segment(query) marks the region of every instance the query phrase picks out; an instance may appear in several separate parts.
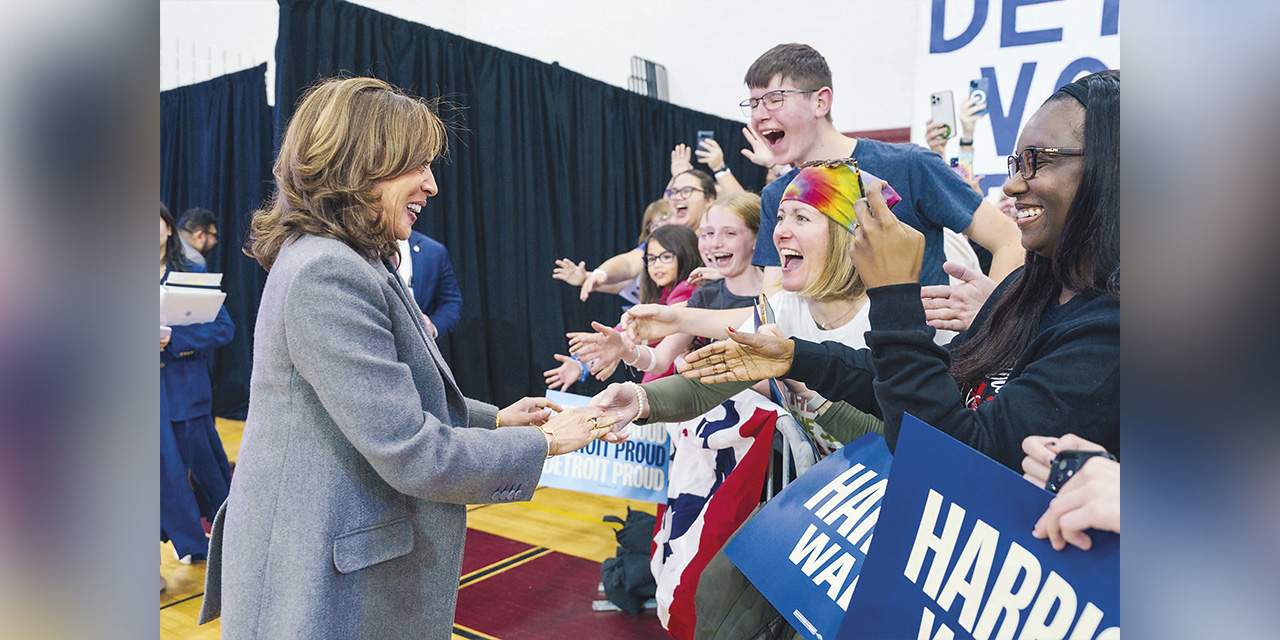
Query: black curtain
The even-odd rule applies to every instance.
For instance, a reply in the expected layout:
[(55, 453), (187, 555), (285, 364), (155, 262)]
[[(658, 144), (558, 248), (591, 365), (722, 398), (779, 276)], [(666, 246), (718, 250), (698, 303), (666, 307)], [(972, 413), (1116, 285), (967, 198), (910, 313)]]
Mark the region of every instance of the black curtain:
[(223, 289), (227, 292), (226, 307), (237, 328), (232, 343), (216, 351), (213, 364), (214, 415), (242, 420), (247, 410), (249, 381), (252, 363), (252, 335), (266, 273), (259, 265), (240, 251), (248, 234), (250, 214), (267, 198), (271, 187), (272, 118), (265, 87), (266, 64), (254, 68), (161, 93), (161, 199), (176, 217), (190, 207), (204, 207), (214, 212), (218, 219), (219, 242), (207, 260), (210, 272), (223, 272)]
[(713, 130), (735, 175), (747, 188), (759, 191), (765, 173), (741, 157), (743, 124), (661, 102), (536, 60), (341, 1), (297, 2), (282, 0), (277, 44), (276, 129), (279, 136), (303, 90), (319, 79), (341, 74), (376, 76), (419, 96), (444, 98), (458, 107), (443, 114), (466, 128), (452, 138), (449, 159), (434, 166), (440, 190), (415, 226), (448, 246), (465, 300), (463, 319), (446, 341), (456, 379), (465, 394), (502, 405), (525, 395), (541, 395), (545, 389), (541, 372), (556, 364), (552, 353), (566, 353), (566, 330), (588, 330), (592, 318), (612, 325), (619, 318), (621, 297), (596, 294), (585, 304), (578, 300), (577, 289), (550, 277), (557, 257), (585, 260), (589, 269), (611, 256), (634, 247), (644, 206), (660, 197), (669, 178), (670, 150), (678, 143), (694, 144), (697, 130)]

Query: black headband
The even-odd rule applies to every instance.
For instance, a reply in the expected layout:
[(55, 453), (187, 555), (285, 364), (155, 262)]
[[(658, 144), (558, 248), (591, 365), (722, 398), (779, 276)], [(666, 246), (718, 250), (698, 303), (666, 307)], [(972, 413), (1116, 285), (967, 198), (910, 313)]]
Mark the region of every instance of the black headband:
[(1088, 109), (1088, 89), (1079, 83), (1073, 82), (1061, 87), (1057, 92), (1067, 94), (1081, 104), (1084, 108)]

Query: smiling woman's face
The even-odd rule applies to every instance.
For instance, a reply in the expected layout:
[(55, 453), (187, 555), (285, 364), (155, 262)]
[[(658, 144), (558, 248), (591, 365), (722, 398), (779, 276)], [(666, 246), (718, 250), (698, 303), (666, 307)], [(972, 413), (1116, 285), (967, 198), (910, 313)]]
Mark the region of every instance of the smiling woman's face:
[(675, 193), (668, 198), (673, 212), (673, 218), (671, 222), (685, 225), (696, 230), (696, 223), (700, 221), (710, 202), (707, 195), (701, 191), (703, 182), (692, 174), (686, 173), (677, 177), (670, 188), (673, 192), (678, 190), (690, 188), (695, 189), (686, 197)]
[(427, 199), (435, 195), (438, 191), (431, 167), (425, 166), (406, 172), (402, 175), (377, 181), (374, 186), (374, 194), (379, 197), (383, 213), (390, 218), (393, 231), (397, 240), (407, 240), (411, 235), (412, 227)]
[(778, 219), (773, 238), (782, 264), (782, 284), (784, 289), (791, 292), (802, 292), (815, 282), (822, 272), (825, 265), (827, 248), (830, 238), (830, 230), (827, 217), (812, 206), (795, 200), (786, 200), (781, 203), (778, 210)]
[[(1043, 257), (1052, 258), (1057, 249), (1069, 209), (1079, 187), (1083, 172), (1083, 157), (1046, 154), (1037, 154), (1035, 174), (1028, 180), (1017, 174), (1006, 182), (1003, 192), (1014, 199), (1014, 219), (1020, 229), (1024, 248)], [(1085, 112), (1082, 106), (1072, 99), (1058, 99), (1043, 106), (1034, 114), (1020, 134), (1016, 149), (1019, 153), (1029, 147), (1046, 148), (1083, 148), (1083, 129)]]

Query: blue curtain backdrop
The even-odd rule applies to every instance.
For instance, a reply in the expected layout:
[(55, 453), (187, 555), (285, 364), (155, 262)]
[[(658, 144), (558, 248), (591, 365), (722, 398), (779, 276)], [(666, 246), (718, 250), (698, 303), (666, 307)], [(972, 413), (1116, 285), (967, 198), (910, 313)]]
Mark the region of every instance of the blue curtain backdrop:
[(459, 107), (444, 114), (466, 128), (451, 140), (450, 158), (433, 167), (440, 189), (416, 224), (418, 230), (445, 243), (450, 252), (465, 300), (462, 322), (443, 343), (462, 391), (470, 396), (500, 404), (545, 391), (541, 372), (555, 365), (552, 353), (567, 353), (565, 331), (588, 330), (592, 318), (612, 325), (620, 315), (620, 297), (595, 294), (586, 305), (578, 300), (577, 289), (550, 278), (555, 259), (566, 256), (594, 267), (609, 256), (634, 247), (644, 206), (660, 197), (669, 178), (670, 150), (678, 143), (694, 144), (697, 130), (713, 130), (734, 173), (748, 189), (759, 191), (765, 173), (741, 157), (743, 123), (722, 119), (645, 97), (562, 68), (361, 7), (338, 1), (296, 2), (281, 0), (277, 53), (275, 125), (279, 136), (302, 92), (316, 80), (340, 74), (376, 76), (419, 96), (444, 98)]
[(190, 207), (205, 207), (218, 215), (219, 241), (208, 261), (209, 271), (224, 273), (223, 288), (227, 293), (226, 307), (237, 328), (232, 343), (217, 351), (213, 360), (214, 415), (243, 420), (247, 407), (252, 358), (252, 335), (266, 274), (257, 263), (240, 252), (248, 232), (250, 215), (271, 192), (272, 114), (267, 101), (264, 65), (161, 93), (161, 199), (176, 217)]

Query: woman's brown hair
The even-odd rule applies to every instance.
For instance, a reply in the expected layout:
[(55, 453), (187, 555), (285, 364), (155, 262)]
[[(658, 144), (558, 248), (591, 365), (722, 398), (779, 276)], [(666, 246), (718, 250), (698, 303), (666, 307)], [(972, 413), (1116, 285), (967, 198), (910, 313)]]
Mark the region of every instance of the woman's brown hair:
[(409, 96), (382, 80), (361, 77), (325, 79), (306, 91), (288, 125), (273, 170), (277, 187), (266, 206), (253, 214), (246, 252), (269, 271), (285, 242), (299, 234), (308, 234), (340, 240), (368, 259), (386, 259), (398, 252), (390, 220), (382, 214), (379, 198), (373, 194), (375, 183), (430, 164), (447, 150), (447, 128), (436, 112), (436, 102)]

